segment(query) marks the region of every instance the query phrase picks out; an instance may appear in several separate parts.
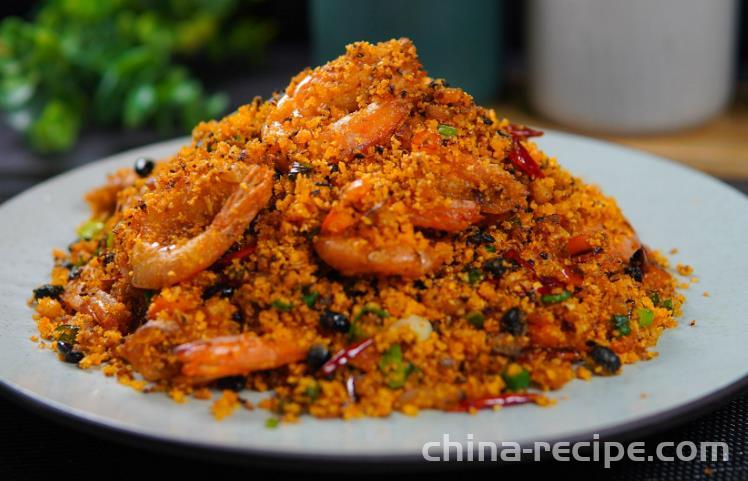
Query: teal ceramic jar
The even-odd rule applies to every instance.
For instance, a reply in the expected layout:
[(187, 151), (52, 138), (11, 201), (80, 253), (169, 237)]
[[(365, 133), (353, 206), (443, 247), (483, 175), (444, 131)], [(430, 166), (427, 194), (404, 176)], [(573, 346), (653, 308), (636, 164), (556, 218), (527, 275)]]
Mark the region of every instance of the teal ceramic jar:
[(431, 0), (360, 0), (356, 1), (336, 0), (310, 0), (310, 19), (315, 63), (321, 64), (342, 54), (347, 43), (363, 40), (372, 42), (407, 36), (414, 41), (423, 64), (431, 77), (444, 78), (451, 84), (465, 89), (479, 102), (491, 101), (496, 97), (500, 86), (500, 71), (502, 56), (500, 26), (503, 2), (495, 0), (465, 0), (461, 1)]

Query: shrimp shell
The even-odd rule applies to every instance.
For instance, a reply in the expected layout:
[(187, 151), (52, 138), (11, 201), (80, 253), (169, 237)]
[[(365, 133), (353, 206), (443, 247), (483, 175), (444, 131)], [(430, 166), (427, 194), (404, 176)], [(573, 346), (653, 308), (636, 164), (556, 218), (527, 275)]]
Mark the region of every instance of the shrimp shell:
[(251, 165), (243, 180), (218, 213), (205, 231), (181, 245), (163, 246), (156, 242), (145, 242), (139, 239), (134, 244), (131, 255), (132, 275), (132, 283), (135, 287), (147, 289), (159, 289), (180, 282), (209, 267), (221, 257), (240, 237), (248, 224), (268, 202), (272, 193), (273, 172), (269, 168), (256, 165)]

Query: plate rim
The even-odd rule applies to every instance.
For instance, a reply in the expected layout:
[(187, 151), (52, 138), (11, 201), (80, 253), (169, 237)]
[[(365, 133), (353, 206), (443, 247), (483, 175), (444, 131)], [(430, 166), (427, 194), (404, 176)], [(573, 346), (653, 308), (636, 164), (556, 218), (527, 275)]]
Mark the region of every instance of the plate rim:
[[(30, 412), (44, 416), (56, 423), (67, 425), (99, 437), (130, 445), (153, 448), (161, 452), (184, 455), (188, 452), (202, 458), (214, 461), (218, 459), (240, 463), (259, 464), (281, 460), (292, 463), (311, 463), (323, 468), (329, 461), (344, 465), (376, 464), (381, 463), (404, 465), (419, 463), (445, 466), (444, 463), (427, 463), (414, 453), (365, 455), (360, 453), (340, 454), (293, 452), (253, 447), (238, 447), (205, 443), (192, 439), (183, 439), (141, 431), (136, 428), (120, 424), (106, 417), (80, 411), (25, 389), (0, 378), (0, 395)], [(729, 384), (722, 386), (686, 403), (636, 419), (595, 430), (563, 435), (543, 440), (552, 444), (565, 441), (574, 442), (591, 440), (596, 433), (600, 440), (627, 440), (637, 436), (644, 436), (683, 424), (718, 408), (748, 387), (748, 371), (742, 376)], [(688, 172), (746, 199), (745, 194), (718, 178), (673, 160), (638, 149), (591, 137), (550, 129), (544, 131), (561, 138), (592, 143), (621, 151), (629, 151), (655, 162), (665, 163), (674, 168)], [(178, 137), (125, 150), (77, 167), (49, 178), (0, 203), (0, 208), (35, 192), (44, 190), (47, 185), (87, 168), (147, 150), (188, 142), (191, 137)], [(525, 441), (523, 446), (533, 441)]]
[[(56, 402), (38, 397), (22, 388), (15, 388), (0, 378), (0, 395), (26, 410), (49, 419), (59, 425), (66, 425), (100, 438), (135, 447), (148, 447), (159, 451), (184, 457), (188, 454), (194, 454), (203, 460), (231, 462), (237, 464), (264, 464), (282, 460), (294, 466), (303, 463), (325, 468), (327, 463), (334, 462), (339, 466), (326, 466), (332, 470), (343, 468), (348, 465), (377, 465), (383, 463), (403, 466), (419, 464), (425, 466), (444, 466), (446, 462), (430, 463), (414, 454), (380, 454), (369, 456), (361, 454), (334, 454), (291, 452), (223, 446), (147, 433), (116, 424), (106, 418), (72, 410)], [(561, 442), (575, 443), (593, 440), (593, 436), (598, 435), (598, 441), (628, 441), (635, 438), (648, 436), (695, 420), (714, 411), (727, 403), (748, 388), (748, 373), (735, 382), (672, 409), (650, 414), (642, 418), (601, 429), (542, 440), (552, 445)], [(501, 460), (492, 461), (483, 462), (501, 465), (512, 464)], [(520, 442), (522, 448), (530, 446), (532, 441)]]

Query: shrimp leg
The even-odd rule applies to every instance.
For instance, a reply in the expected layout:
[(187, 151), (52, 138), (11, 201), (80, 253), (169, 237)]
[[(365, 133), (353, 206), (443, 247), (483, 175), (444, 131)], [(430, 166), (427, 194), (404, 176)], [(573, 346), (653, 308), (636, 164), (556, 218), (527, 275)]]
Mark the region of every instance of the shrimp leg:
[(240, 237), (247, 225), (268, 202), (272, 193), (272, 182), (273, 172), (265, 167), (252, 165), (244, 178), (205, 231), (181, 245), (162, 246), (156, 242), (149, 243), (137, 239), (131, 253), (132, 283), (135, 287), (147, 289), (158, 289), (182, 281), (207, 268), (220, 258)]

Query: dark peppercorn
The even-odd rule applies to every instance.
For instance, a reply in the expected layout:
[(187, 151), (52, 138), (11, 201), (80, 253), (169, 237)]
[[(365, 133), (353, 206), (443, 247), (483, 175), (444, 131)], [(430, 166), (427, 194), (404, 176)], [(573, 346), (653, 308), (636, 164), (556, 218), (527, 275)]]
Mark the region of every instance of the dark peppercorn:
[(323, 328), (337, 332), (344, 333), (349, 332), (351, 324), (348, 318), (344, 314), (337, 312), (327, 310), (320, 317), (320, 322)]
[(601, 346), (594, 346), (590, 352), (590, 356), (595, 363), (610, 373), (615, 373), (621, 368), (621, 361), (617, 354), (607, 347)]
[(100, 257), (102, 264), (107, 265), (111, 263), (114, 260), (115, 256), (114, 252), (108, 252), (104, 254), (104, 255)]
[(497, 278), (502, 277), (506, 270), (506, 268), (504, 265), (504, 259), (500, 257), (495, 257), (484, 262), (483, 266), (483, 270)]
[(374, 148), (376, 152), (376, 153), (381, 154), (384, 152), (384, 147), (380, 145), (376, 145)]
[(312, 171), (312, 167), (310, 165), (298, 162), (293, 162), (290, 167), (288, 177), (293, 180), (300, 174), (303, 175), (307, 175)]
[(478, 231), (469, 235), (466, 240), (470, 244), (476, 245), (485, 244), (491, 244), (495, 242), (495, 238), (491, 235), (482, 231)]
[(642, 282), (643, 278), (643, 272), (640, 266), (629, 266), (625, 268), (625, 272), (636, 281), (638, 282)]
[(515, 336), (520, 336), (524, 334), (526, 330), (526, 325), (524, 319), (524, 314), (518, 307), (513, 307), (506, 312), (502, 317), (501, 322), (501, 331), (509, 333)]
[(224, 390), (229, 390), (237, 392), (243, 390), (246, 386), (246, 378), (243, 376), (228, 376), (216, 380), (215, 385), (217, 389)]
[(62, 341), (57, 341), (57, 348), (58, 352), (62, 355), (63, 361), (68, 363), (77, 364), (83, 359), (84, 355), (82, 352), (74, 350), (73, 345), (69, 343)]
[(216, 284), (206, 288), (202, 294), (202, 299), (206, 300), (213, 297), (217, 295), (224, 298), (231, 297), (233, 293), (233, 289), (232, 287), (220, 284)]
[(489, 118), (484, 116), (482, 120), (485, 125), (492, 125), (493, 123), (493, 121)]
[(60, 295), (64, 292), (64, 287), (59, 285), (45, 284), (33, 290), (34, 299), (38, 300), (45, 297), (55, 299), (59, 299)]
[(644, 274), (644, 267), (647, 261), (645, 252), (643, 248), (640, 248), (630, 257), (628, 266), (624, 269), (625, 273), (632, 277), (632, 278), (638, 282), (642, 282)]
[(68, 274), (68, 280), (73, 280), (80, 276), (82, 269), (80, 266), (73, 266), (70, 270)]
[(549, 258), (549, 254), (546, 252), (540, 252), (539, 255), (540, 258), (544, 260), (547, 260)]
[(306, 358), (307, 362), (311, 369), (315, 370), (315, 371), (325, 364), (330, 357), (330, 354), (328, 350), (325, 346), (318, 344), (314, 344), (309, 350)]
[(146, 177), (150, 175), (155, 167), (155, 163), (152, 159), (140, 157), (135, 162), (134, 170), (139, 177)]

